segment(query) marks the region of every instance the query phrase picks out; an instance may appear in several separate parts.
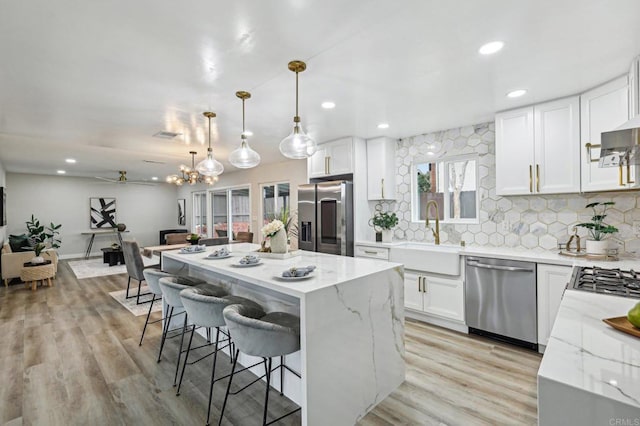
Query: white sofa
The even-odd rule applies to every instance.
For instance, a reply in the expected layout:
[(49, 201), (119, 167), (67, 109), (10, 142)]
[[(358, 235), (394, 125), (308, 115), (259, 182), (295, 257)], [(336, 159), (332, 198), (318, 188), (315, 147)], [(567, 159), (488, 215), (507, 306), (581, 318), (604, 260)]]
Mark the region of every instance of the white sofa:
[[(6, 242), (1, 249), (0, 261), (2, 272), (2, 279), (4, 282), (5, 286), (8, 286), (9, 281), (14, 278), (19, 278), (23, 265), (35, 257), (35, 251), (16, 252), (12, 252), (10, 245)], [(57, 273), (57, 269), (58, 257), (57, 252), (53, 249), (48, 249), (42, 252), (42, 255), (45, 259), (48, 258), (53, 262), (56, 273)]]

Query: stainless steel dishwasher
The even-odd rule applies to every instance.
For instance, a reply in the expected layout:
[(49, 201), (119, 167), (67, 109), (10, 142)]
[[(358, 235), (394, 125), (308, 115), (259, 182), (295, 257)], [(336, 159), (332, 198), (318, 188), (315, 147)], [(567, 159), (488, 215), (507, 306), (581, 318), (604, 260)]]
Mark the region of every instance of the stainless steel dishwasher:
[(536, 264), (531, 262), (513, 261), (499, 259), (475, 257), (467, 257), (465, 273), (465, 299), (466, 323), (470, 332), (496, 338), (533, 349), (537, 349), (537, 299)]

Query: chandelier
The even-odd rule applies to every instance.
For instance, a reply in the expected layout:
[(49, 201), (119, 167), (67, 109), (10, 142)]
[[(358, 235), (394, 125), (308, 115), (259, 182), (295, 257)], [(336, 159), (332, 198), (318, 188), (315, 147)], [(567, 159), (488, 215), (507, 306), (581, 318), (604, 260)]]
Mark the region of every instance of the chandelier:
[(192, 151), (188, 152), (192, 156), (191, 167), (183, 165), (180, 166), (180, 175), (174, 174), (167, 176), (166, 180), (168, 183), (175, 184), (181, 187), (184, 183), (188, 183), (189, 185), (193, 185), (197, 183), (204, 183), (212, 186), (218, 180), (218, 176), (207, 176), (199, 173), (195, 166), (195, 156), (198, 152)]

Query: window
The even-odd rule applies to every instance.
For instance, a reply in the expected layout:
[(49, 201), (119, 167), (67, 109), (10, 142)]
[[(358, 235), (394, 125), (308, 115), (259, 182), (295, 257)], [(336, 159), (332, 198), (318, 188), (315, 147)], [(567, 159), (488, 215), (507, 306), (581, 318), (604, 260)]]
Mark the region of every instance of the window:
[(435, 218), (434, 202), (437, 206), (439, 219), (445, 222), (456, 223), (478, 223), (477, 161), (476, 157), (456, 157), (432, 162), (415, 162), (413, 169), (413, 191), (412, 218), (414, 222), (426, 220), (427, 206), (429, 204), (429, 218)]
[(206, 196), (206, 192), (202, 191), (203, 192), (193, 192), (193, 232), (202, 235), (207, 235), (207, 211)]
[(275, 218), (281, 218), (281, 212), (286, 211), (290, 209), (290, 186), (288, 182), (284, 183), (280, 183), (262, 186), (262, 210), (263, 224), (267, 224)]
[(234, 241), (238, 232), (249, 232), (251, 211), (250, 206), (250, 189), (246, 187), (211, 191), (211, 205), (213, 225), (213, 237), (228, 237)]

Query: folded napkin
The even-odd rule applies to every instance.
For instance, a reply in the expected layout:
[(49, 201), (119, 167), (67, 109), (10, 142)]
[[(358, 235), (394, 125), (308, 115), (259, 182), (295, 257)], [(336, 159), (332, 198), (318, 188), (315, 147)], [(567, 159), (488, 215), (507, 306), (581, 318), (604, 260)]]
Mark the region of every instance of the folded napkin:
[(247, 255), (240, 259), (239, 263), (242, 264), (253, 264), (258, 263), (260, 262), (260, 258), (258, 256), (252, 255)]
[(183, 253), (190, 253), (201, 252), (205, 250), (207, 246), (203, 245), (192, 245), (182, 248), (181, 251)]
[(208, 257), (225, 257), (229, 255), (229, 252), (226, 247), (221, 248), (221, 249), (213, 251)]
[(309, 265), (311, 266), (301, 267), (291, 267), (290, 269), (286, 270), (282, 273), (282, 277), (288, 278), (291, 277), (303, 277), (308, 275), (315, 270), (316, 267), (313, 265)]

